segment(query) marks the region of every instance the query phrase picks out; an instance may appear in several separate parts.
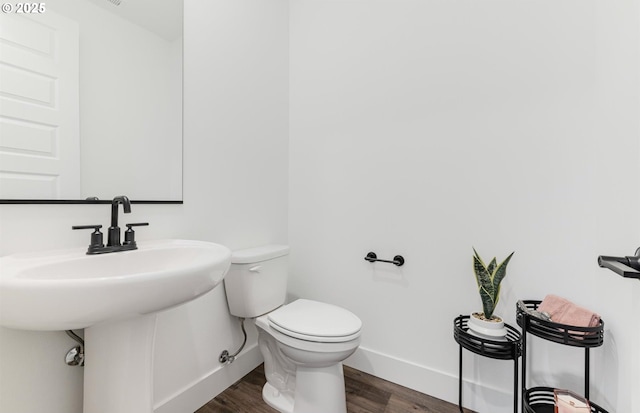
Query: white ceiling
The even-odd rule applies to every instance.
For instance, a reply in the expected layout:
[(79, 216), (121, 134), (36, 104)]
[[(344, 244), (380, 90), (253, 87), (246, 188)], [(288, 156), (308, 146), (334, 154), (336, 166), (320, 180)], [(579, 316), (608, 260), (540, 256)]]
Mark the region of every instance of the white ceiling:
[(159, 36), (169, 41), (172, 41), (182, 36), (183, 28), (183, 0), (121, 0), (121, 4), (117, 6), (108, 0), (88, 0), (96, 5), (155, 33)]

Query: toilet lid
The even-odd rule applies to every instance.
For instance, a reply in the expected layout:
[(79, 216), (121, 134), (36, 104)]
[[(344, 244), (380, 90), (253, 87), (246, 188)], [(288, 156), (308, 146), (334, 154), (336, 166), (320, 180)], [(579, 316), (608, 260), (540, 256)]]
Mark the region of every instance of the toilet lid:
[(361, 320), (351, 312), (338, 306), (305, 299), (299, 299), (268, 314), (268, 318), (272, 327), (277, 330), (293, 337), (311, 341), (326, 342), (342, 342), (357, 338), (362, 326)]

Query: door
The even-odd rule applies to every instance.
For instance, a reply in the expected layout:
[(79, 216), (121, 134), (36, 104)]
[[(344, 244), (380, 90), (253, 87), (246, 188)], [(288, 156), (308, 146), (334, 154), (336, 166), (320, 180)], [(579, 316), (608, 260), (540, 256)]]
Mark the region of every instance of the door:
[(75, 21), (50, 11), (37, 15), (15, 14), (0, 14), (0, 198), (27, 199), (80, 199), (79, 93), (79, 52), (78, 25)]

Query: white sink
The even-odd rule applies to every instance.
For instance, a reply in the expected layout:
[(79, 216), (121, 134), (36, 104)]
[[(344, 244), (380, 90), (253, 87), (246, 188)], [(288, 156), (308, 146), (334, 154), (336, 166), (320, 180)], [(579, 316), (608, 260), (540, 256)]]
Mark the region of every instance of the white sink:
[(139, 242), (137, 250), (97, 255), (85, 255), (86, 248), (39, 253), (14, 255), (0, 258), (0, 325), (17, 329), (36, 330), (65, 330), (86, 328), (104, 321), (152, 313), (190, 301), (209, 291), (222, 281), (230, 265), (230, 249), (210, 242), (178, 240)]
[(162, 240), (138, 243), (138, 250), (86, 256), (84, 248), (27, 254), (18, 254), (0, 258), (0, 326), (28, 330), (60, 330), (85, 329), (85, 360), (84, 413), (152, 413), (153, 344), (157, 312), (188, 302), (208, 292), (221, 282), (230, 265), (231, 251), (224, 246), (208, 242), (180, 240)]

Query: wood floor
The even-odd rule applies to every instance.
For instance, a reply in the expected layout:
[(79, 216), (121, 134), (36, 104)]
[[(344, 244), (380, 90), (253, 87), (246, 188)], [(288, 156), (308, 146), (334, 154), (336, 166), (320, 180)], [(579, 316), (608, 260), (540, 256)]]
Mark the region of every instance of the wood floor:
[[(347, 406), (348, 413), (460, 413), (457, 406), (427, 395), (406, 388), (345, 366), (345, 379)], [(278, 413), (265, 404), (261, 395), (262, 388), (266, 381), (262, 364), (226, 390), (195, 413)], [(474, 413), (469, 410), (464, 409), (466, 413)]]

